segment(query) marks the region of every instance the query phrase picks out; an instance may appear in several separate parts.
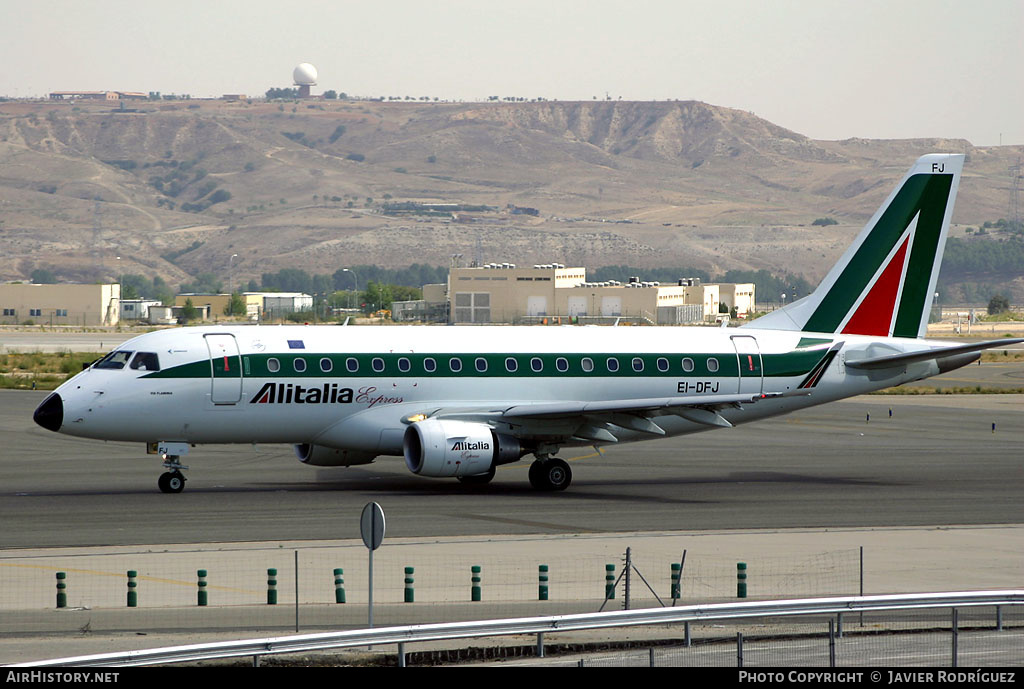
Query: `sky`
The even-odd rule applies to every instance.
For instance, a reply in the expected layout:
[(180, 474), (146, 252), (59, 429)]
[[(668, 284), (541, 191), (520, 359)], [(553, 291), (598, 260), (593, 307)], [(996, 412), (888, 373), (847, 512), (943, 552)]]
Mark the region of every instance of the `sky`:
[(259, 96), (271, 87), (291, 86), (292, 69), (302, 61), (315, 64), (320, 77), (314, 93), (330, 89), (356, 96), (426, 96), (449, 100), (484, 100), (490, 96), (558, 99), (695, 100), (747, 111), (815, 139), (948, 137), (969, 139), (974, 145), (1024, 144), (1024, 3), (1020, 0), (619, 0), (469, 0), (279, 1), (261, 0), (0, 0), (0, 97), (39, 97), (56, 90), (115, 90), (187, 94), (210, 98), (231, 92)]

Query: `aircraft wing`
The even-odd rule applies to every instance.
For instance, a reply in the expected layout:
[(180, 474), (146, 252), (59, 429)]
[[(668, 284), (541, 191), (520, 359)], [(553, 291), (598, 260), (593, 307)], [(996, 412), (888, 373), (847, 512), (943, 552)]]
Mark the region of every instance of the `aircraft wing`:
[(868, 370), (875, 370), (907, 365), (913, 363), (932, 360), (939, 360), (948, 357), (974, 353), (990, 348), (1015, 344), (1024, 342), (1024, 338), (1006, 338), (997, 340), (992, 340), (948, 347), (943, 347), (907, 353), (894, 354), (854, 360), (846, 360), (845, 367)]
[(432, 416), (506, 424), (518, 435), (557, 435), (590, 441), (617, 442), (616, 431), (622, 429), (656, 435), (665, 435), (665, 431), (654, 421), (658, 416), (675, 415), (706, 426), (732, 427), (731, 423), (719, 413), (721, 409), (754, 403), (760, 400), (783, 396), (778, 393), (746, 393), (744, 394), (709, 395), (591, 401), (570, 401), (527, 403), (516, 404), (502, 409), (480, 410), (437, 410)]

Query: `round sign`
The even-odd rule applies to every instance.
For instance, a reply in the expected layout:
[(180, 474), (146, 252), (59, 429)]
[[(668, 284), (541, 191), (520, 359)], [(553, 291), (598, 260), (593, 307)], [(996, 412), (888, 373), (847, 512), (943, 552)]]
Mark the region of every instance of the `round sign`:
[(360, 521), (360, 527), (362, 539), (366, 547), (371, 550), (375, 550), (380, 547), (385, 534), (385, 517), (382, 509), (376, 502), (370, 502), (363, 509)]

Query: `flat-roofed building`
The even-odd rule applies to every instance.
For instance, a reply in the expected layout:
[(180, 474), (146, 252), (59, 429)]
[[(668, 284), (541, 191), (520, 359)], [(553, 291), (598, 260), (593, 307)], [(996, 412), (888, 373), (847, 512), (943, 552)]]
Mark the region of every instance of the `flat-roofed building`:
[(0, 285), (0, 324), (20, 324), (24, 323), (62, 325), (115, 325), (119, 322), (121, 289), (119, 284), (43, 284), (8, 283)]
[[(450, 308), (449, 321), (455, 323), (505, 323), (545, 321), (596, 322), (605, 319), (622, 318), (653, 323), (715, 322), (721, 307), (721, 284), (701, 284), (699, 279), (687, 278), (668, 284), (631, 278), (626, 283), (613, 280), (598, 282), (587, 281), (586, 268), (551, 264), (522, 267), (506, 263), (492, 264), (480, 267), (454, 268), (449, 273), (448, 296)], [(729, 292), (736, 300), (738, 291), (745, 299), (749, 287), (751, 305), (754, 285), (742, 285), (743, 289)]]

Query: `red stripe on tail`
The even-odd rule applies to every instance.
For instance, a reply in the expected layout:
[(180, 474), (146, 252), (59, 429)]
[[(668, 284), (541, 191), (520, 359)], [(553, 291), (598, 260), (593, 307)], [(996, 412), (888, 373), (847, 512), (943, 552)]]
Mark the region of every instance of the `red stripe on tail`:
[(908, 236), (872, 287), (842, 331), (843, 333), (886, 337), (889, 333), (895, 307), (900, 288), (906, 253), (910, 238)]

